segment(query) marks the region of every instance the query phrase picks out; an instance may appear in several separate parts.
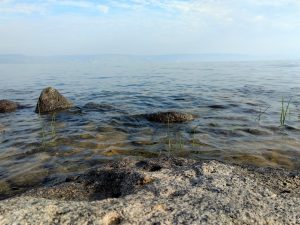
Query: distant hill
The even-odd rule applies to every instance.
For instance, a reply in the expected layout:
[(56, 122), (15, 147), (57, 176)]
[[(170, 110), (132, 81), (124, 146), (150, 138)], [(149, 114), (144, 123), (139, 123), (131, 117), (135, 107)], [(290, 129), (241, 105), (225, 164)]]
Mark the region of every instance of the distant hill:
[(56, 63), (79, 62), (111, 62), (115, 61), (120, 62), (154, 62), (158, 61), (173, 62), (186, 62), (209, 61), (241, 61), (264, 60), (270, 60), (285, 59), (281, 57), (269, 56), (244, 55), (242, 54), (190, 54), (150, 55), (120, 55), (114, 54), (92, 55), (68, 55), (46, 56), (32, 56), (13, 54), (9, 54), (5, 55), (0, 55), (0, 64), (20, 63), (24, 64), (31, 63)]
[(177, 54), (175, 55), (165, 55), (149, 56), (145, 56), (145, 59), (149, 60), (170, 61), (230, 61), (249, 60), (253, 60), (256, 58), (253, 56), (238, 54)]

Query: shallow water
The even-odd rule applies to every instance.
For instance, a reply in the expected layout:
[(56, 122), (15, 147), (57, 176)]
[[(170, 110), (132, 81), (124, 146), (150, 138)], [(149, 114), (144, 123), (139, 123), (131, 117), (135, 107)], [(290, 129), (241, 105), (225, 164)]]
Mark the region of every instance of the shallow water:
[[(268, 62), (200, 62), (196, 63), (148, 62), (123, 63), (113, 62), (78, 62), (43, 64), (0, 64), (0, 99), (10, 99), (21, 103), (27, 107), (10, 114), (0, 114), (0, 194), (23, 189), (69, 174), (81, 172), (103, 162), (128, 156), (135, 157), (153, 157), (163, 154), (169, 154), (200, 159), (211, 159), (262, 166), (281, 167), (289, 169), (300, 169), (300, 61), (270, 61)], [(52, 115), (39, 115), (34, 113), (35, 104), (42, 89), (48, 86), (53, 86), (75, 103), (78, 108)], [(198, 117), (192, 122), (181, 124), (159, 124), (148, 121), (136, 115), (166, 110), (175, 110), (193, 113)], [(286, 121), (286, 126), (281, 126), (279, 122), (282, 96), (287, 101), (291, 98), (290, 108)], [(83, 107), (90, 102), (98, 104), (91, 107)]]

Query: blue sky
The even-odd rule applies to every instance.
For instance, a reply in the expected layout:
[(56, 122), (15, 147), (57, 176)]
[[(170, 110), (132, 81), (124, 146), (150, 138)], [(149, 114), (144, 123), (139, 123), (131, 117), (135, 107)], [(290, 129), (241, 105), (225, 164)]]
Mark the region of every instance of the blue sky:
[(35, 0), (0, 0), (0, 54), (16, 53), (34, 55), (73, 54), (104, 54), (108, 53), (117, 54), (172, 54), (229, 53), (265, 55), (281, 55), (300, 58), (300, 0), (118, 0)]

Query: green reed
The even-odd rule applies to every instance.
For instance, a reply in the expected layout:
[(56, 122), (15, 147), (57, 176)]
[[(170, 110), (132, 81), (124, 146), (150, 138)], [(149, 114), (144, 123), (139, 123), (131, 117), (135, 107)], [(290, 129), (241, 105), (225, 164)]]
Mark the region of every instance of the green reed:
[(283, 126), (285, 125), (287, 113), (288, 113), (291, 100), (291, 97), (290, 100), (288, 102), (286, 106), (285, 105), (284, 97), (282, 97), (280, 117), (280, 125)]
[[(40, 121), (42, 134), (42, 141), (41, 139), (42, 148), (45, 148), (48, 143), (47, 142), (46, 137), (50, 134), (52, 141), (56, 136), (56, 130), (55, 126), (56, 120), (56, 115), (57, 114), (53, 113), (51, 119), (50, 127), (47, 128), (47, 127), (43, 119), (42, 120), (42, 115), (40, 111), (40, 107), (38, 102), (38, 116)], [(47, 132), (47, 130), (51, 130), (50, 131), (50, 133)]]
[(193, 128), (192, 141), (192, 146), (194, 149), (195, 145), (195, 139), (196, 141), (195, 136), (196, 130), (198, 126), (196, 126)]
[(178, 140), (177, 144), (177, 148), (180, 152), (180, 150), (183, 151), (184, 143), (184, 141), (182, 137), (180, 131), (178, 134), (178, 138), (175, 139)]
[(170, 123), (169, 118), (168, 116), (168, 121), (167, 125), (168, 127), (167, 131), (168, 145), (168, 151), (170, 157), (171, 147), (172, 149), (172, 147), (170, 135)]
[(46, 135), (44, 123), (42, 117), (40, 110), (40, 105), (38, 101), (37, 105), (38, 109), (38, 115), (42, 130), (42, 137), (41, 144), (42, 142), (42, 147), (45, 148), (46, 144)]
[(171, 154), (171, 152), (172, 150), (183, 151), (184, 147), (184, 140), (180, 132), (178, 132), (175, 134), (175, 138), (173, 141), (170, 132), (170, 123), (169, 118), (168, 116), (167, 127), (167, 132), (166, 136), (167, 140), (167, 146), (169, 157)]
[(267, 106), (263, 111), (262, 108), (259, 108), (259, 112), (256, 118), (257, 121), (259, 122), (261, 119), (262, 115), (264, 115), (271, 106)]
[(56, 115), (54, 112), (52, 115), (51, 122), (51, 126), (50, 124), (52, 137), (54, 139), (56, 135), (55, 123), (56, 121)]

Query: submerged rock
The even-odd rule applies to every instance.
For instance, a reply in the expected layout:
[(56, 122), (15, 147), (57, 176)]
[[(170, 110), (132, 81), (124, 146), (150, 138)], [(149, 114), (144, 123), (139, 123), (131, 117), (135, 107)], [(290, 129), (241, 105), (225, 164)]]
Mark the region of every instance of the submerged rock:
[(150, 121), (162, 123), (178, 123), (190, 121), (196, 118), (195, 117), (195, 116), (191, 114), (187, 113), (178, 112), (172, 111), (168, 111), (170, 112), (159, 112), (145, 115), (146, 119), (147, 119)]
[(208, 106), (209, 108), (216, 109), (224, 109), (229, 108), (225, 105), (221, 105), (215, 104), (217, 105), (212, 105)]
[(50, 112), (64, 110), (72, 107), (73, 105), (68, 99), (63, 96), (55, 89), (51, 87), (47, 87), (49, 88), (46, 88), (42, 91), (37, 104), (35, 111), (37, 113), (48, 113)]
[(5, 126), (1, 124), (0, 125), (0, 134), (5, 133)]
[(12, 112), (14, 111), (18, 108), (18, 104), (15, 102), (8, 100), (7, 100), (3, 99), (5, 100), (0, 100), (0, 113)]
[(105, 104), (101, 104), (93, 102), (90, 102), (86, 104), (86, 106), (85, 104), (83, 108), (91, 111), (108, 111), (114, 109), (111, 105)]

